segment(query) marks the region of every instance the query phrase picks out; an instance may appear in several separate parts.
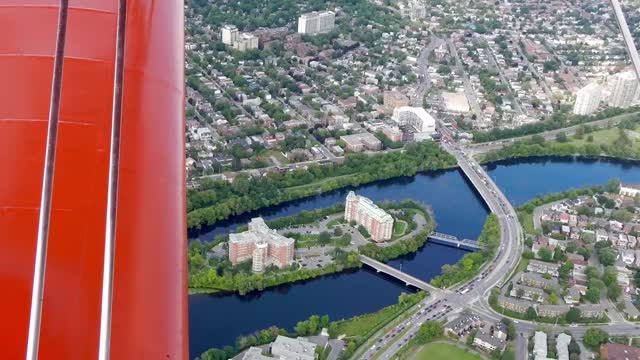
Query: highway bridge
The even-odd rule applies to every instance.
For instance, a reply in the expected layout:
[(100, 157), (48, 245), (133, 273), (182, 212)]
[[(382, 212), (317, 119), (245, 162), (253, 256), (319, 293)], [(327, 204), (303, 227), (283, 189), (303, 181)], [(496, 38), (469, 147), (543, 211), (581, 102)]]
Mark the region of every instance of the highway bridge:
[(429, 235), (430, 240), (436, 243), (441, 243), (447, 245), (452, 245), (461, 248), (471, 250), (481, 250), (486, 248), (486, 245), (477, 241), (466, 239), (460, 239), (455, 236), (437, 232), (434, 232)]
[(360, 255), (360, 261), (364, 264), (373, 268), (378, 272), (382, 272), (399, 280), (403, 282), (407, 285), (410, 285), (422, 290), (426, 291), (432, 294), (441, 290), (432, 286), (428, 283), (413, 276), (403, 272), (391, 266), (378, 261), (364, 255)]

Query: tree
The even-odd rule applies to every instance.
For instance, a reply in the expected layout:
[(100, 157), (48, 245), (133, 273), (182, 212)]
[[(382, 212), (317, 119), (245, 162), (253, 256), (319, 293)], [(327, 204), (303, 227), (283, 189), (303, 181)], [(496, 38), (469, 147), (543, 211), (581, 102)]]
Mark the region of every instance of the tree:
[(606, 191), (610, 193), (618, 194), (620, 190), (620, 184), (621, 184), (619, 179), (612, 179), (607, 183), (606, 187)]
[(606, 343), (609, 338), (608, 333), (603, 330), (599, 328), (590, 328), (586, 330), (583, 339), (583, 341), (586, 347), (587, 347), (594, 351), (598, 350), (600, 345)]
[(541, 260), (549, 262), (552, 261), (553, 255), (550, 249), (546, 247), (539, 248), (538, 255), (541, 259)]
[(320, 245), (324, 246), (330, 243), (331, 241), (331, 236), (329, 232), (324, 231), (319, 234), (319, 236), (318, 241)]
[(334, 236), (341, 236), (343, 235), (343, 231), (342, 231), (341, 227), (336, 226), (334, 230)]
[(605, 266), (609, 266), (614, 264), (617, 257), (616, 253), (613, 249), (603, 248), (598, 251), (598, 257), (600, 261), (601, 264)]
[(442, 323), (437, 321), (427, 321), (422, 324), (418, 333), (417, 338), (418, 342), (422, 343), (426, 343), (440, 337), (444, 334), (444, 329)]
[(566, 257), (560, 247), (561, 246), (556, 246), (554, 250), (553, 256), (553, 260), (557, 262), (565, 261)]
[(549, 297), (549, 301), (552, 305), (556, 305), (557, 304), (559, 300), (558, 301), (558, 297), (555, 293), (551, 293)]
[(574, 264), (569, 261), (566, 261), (559, 269), (559, 278), (564, 280), (568, 279), (574, 267)]
[(609, 299), (614, 300), (614, 301), (618, 299), (622, 293), (622, 290), (620, 286), (617, 282), (615, 282), (608, 286), (607, 291), (607, 295)]
[(572, 307), (566, 314), (565, 317), (567, 322), (572, 323), (576, 323), (580, 320), (581, 314), (581, 313), (580, 309), (576, 307)]
[(602, 276), (602, 280), (606, 286), (609, 286), (615, 283), (617, 283), (617, 271), (614, 266), (610, 266), (606, 267)]
[(529, 306), (526, 312), (526, 316), (527, 320), (536, 320), (538, 316), (536, 311), (533, 307)]
[(568, 139), (566, 133), (562, 132), (561, 132), (556, 135), (556, 141), (559, 142), (563, 143), (568, 141)]
[(599, 303), (601, 294), (599, 289), (597, 288), (590, 288), (586, 291), (585, 295), (585, 299), (591, 303), (595, 304)]

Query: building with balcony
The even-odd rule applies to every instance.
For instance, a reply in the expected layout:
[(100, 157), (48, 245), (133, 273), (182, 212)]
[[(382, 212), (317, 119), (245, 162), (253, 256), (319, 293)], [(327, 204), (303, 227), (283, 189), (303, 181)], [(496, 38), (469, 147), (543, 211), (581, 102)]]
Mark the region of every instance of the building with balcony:
[(379, 242), (391, 239), (394, 221), (392, 216), (376, 205), (369, 199), (365, 197), (356, 195), (353, 191), (350, 191), (346, 199), (344, 218), (348, 221), (354, 221), (358, 224), (363, 226), (369, 233), (374, 241)]
[(551, 263), (531, 259), (527, 267), (528, 271), (534, 272), (542, 274), (548, 274), (557, 277), (558, 275), (559, 264)]
[(576, 95), (576, 99), (573, 110), (573, 113), (577, 115), (589, 115), (597, 110), (602, 99), (602, 88), (599, 84), (595, 83), (591, 83), (582, 88), (578, 91)]
[(419, 133), (431, 133), (435, 132), (435, 120), (423, 107), (417, 107), (403, 106), (394, 109), (392, 119), (401, 126), (404, 125), (408, 125), (414, 128)]
[(550, 279), (546, 279), (537, 273), (533, 273), (529, 272), (530, 273), (522, 273), (520, 277), (520, 283), (526, 285), (543, 289), (546, 289), (554, 285), (558, 285), (558, 281), (554, 278)]
[(335, 13), (331, 11), (313, 11), (315, 12), (306, 13), (301, 15), (298, 20), (298, 33), (302, 34), (311, 35), (330, 32), (334, 28), (335, 24)]
[(503, 308), (509, 310), (519, 313), (523, 314), (527, 311), (529, 307), (533, 307), (536, 305), (532, 302), (504, 296), (499, 294), (498, 299), (498, 305)]
[(283, 236), (268, 227), (262, 218), (258, 217), (253, 219), (249, 222), (247, 231), (240, 233), (233, 233), (229, 235), (229, 259), (234, 266), (242, 261), (252, 260), (252, 268), (254, 272), (260, 272), (270, 265), (274, 265), (280, 268), (286, 267), (292, 265), (294, 254), (294, 240)]
[(538, 316), (551, 318), (563, 316), (569, 311), (570, 307), (567, 305), (539, 305), (537, 310)]
[(608, 81), (611, 92), (609, 100), (609, 105), (613, 107), (627, 108), (631, 106), (636, 99), (636, 93), (638, 89), (638, 81), (633, 71), (625, 71), (613, 75), (609, 77)]

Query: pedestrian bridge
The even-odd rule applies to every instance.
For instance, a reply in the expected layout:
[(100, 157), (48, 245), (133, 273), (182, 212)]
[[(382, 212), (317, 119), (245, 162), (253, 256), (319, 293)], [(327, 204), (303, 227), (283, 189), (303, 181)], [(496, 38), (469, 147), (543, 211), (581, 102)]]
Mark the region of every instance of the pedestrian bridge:
[(373, 268), (378, 272), (382, 272), (399, 280), (404, 282), (406, 285), (410, 285), (433, 294), (442, 290), (433, 286), (428, 283), (413, 276), (403, 272), (393, 267), (373, 259), (364, 255), (359, 255), (360, 261), (364, 264)]
[(441, 243), (447, 245), (452, 245), (459, 248), (462, 248), (474, 251), (477, 250), (481, 250), (486, 248), (485, 244), (475, 241), (467, 239), (460, 239), (452, 235), (436, 232), (434, 232), (429, 235), (429, 239), (436, 243)]

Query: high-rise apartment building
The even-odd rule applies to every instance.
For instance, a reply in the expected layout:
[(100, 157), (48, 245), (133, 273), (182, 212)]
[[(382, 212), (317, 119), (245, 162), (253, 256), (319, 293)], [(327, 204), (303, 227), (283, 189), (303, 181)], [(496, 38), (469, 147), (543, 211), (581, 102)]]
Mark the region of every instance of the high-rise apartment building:
[(253, 49), (257, 49), (259, 44), (259, 38), (253, 34), (245, 33), (241, 33), (233, 43), (233, 48), (239, 51), (244, 51)]
[(636, 99), (636, 95), (638, 91), (638, 81), (633, 71), (625, 71), (612, 75), (608, 80), (611, 92), (609, 100), (609, 105), (613, 107), (627, 108), (631, 106)]
[(324, 11), (320, 12), (314, 11), (315, 12), (306, 13), (301, 15), (298, 20), (298, 33), (303, 34), (311, 35), (321, 33), (325, 33), (329, 32), (334, 28), (335, 22), (335, 13), (331, 11)]
[(221, 34), (222, 42), (227, 45), (233, 45), (236, 40), (237, 40), (239, 33), (238, 28), (234, 25), (224, 25), (221, 29)]
[(392, 119), (400, 125), (411, 125), (417, 132), (424, 133), (431, 133), (435, 132), (435, 120), (423, 107), (417, 107), (404, 106), (394, 109)]
[(588, 115), (596, 111), (599, 106), (600, 102), (602, 98), (602, 87), (596, 83), (592, 83), (582, 88), (577, 92), (576, 99), (573, 110), (573, 113), (577, 115)]
[(346, 199), (344, 218), (348, 221), (354, 221), (358, 224), (363, 226), (369, 233), (374, 241), (379, 242), (391, 239), (394, 221), (392, 216), (376, 205), (369, 199), (365, 197), (356, 195), (353, 191), (350, 191)]
[(259, 39), (256, 35), (249, 33), (243, 33), (239, 31), (235, 25), (231, 25), (227, 24), (222, 26), (221, 31), (221, 38), (223, 43), (231, 46), (235, 49), (239, 51), (244, 51), (253, 49), (257, 49), (259, 45)]
[(399, 4), (400, 13), (403, 18), (409, 18), (413, 21), (426, 18), (427, 13), (426, 8), (424, 2), (418, 1), (410, 1), (406, 4)]
[(283, 236), (268, 227), (262, 218), (258, 217), (253, 219), (249, 222), (247, 231), (240, 233), (233, 233), (229, 235), (229, 259), (234, 266), (242, 261), (252, 260), (252, 270), (255, 272), (261, 272), (269, 265), (273, 264), (281, 268), (292, 265), (294, 255), (294, 240)]

